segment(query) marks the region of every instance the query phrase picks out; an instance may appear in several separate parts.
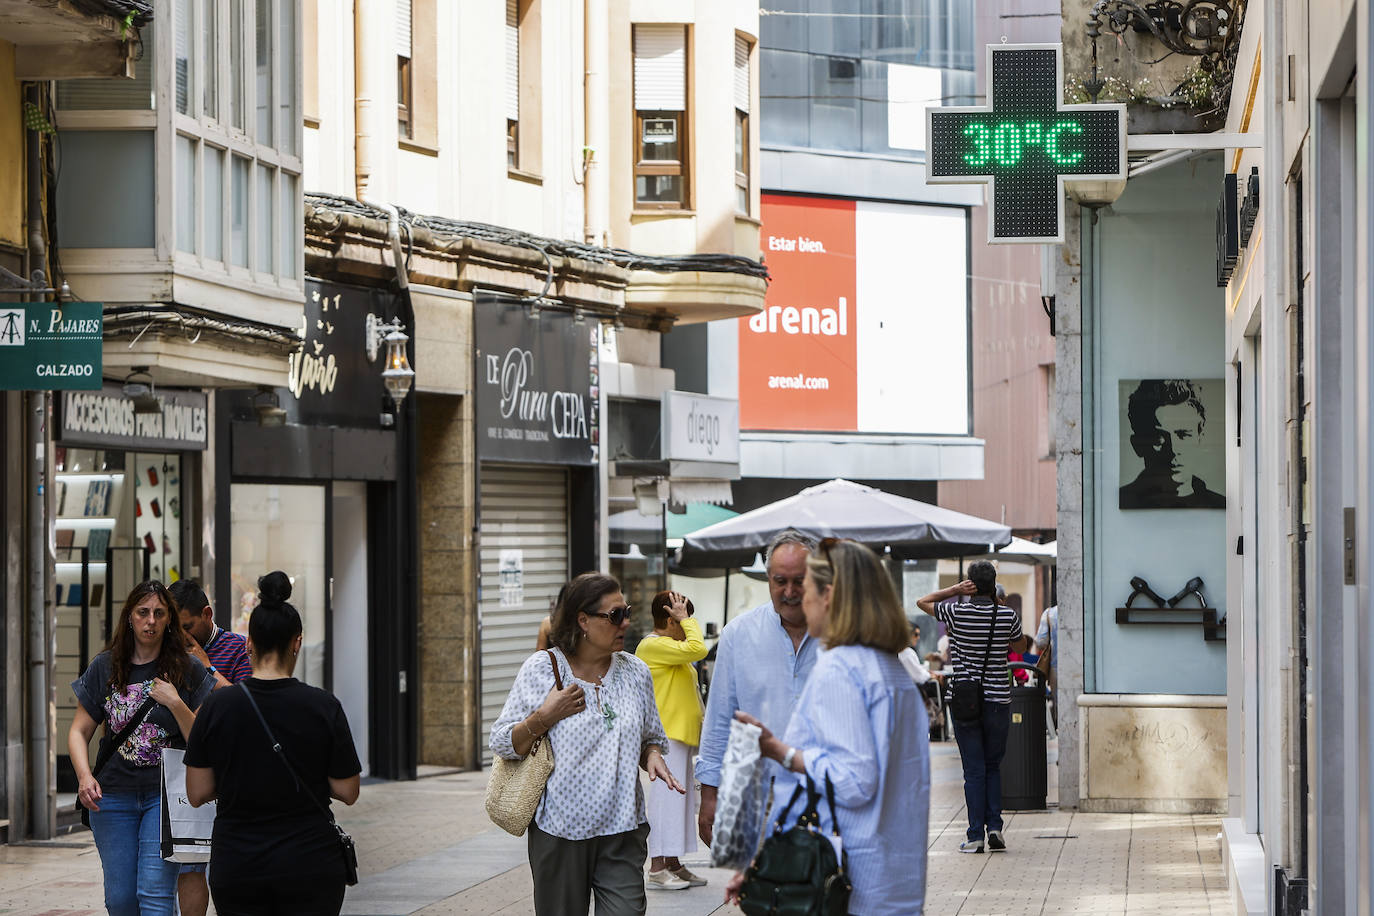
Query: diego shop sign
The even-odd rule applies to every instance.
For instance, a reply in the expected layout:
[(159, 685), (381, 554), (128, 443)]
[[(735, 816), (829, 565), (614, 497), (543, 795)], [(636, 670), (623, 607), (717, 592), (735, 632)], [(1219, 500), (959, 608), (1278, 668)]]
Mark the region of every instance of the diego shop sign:
[(570, 314), (546, 309), (534, 320), (524, 305), (513, 298), (479, 292), (475, 301), (475, 314), (478, 451), (480, 459), (579, 465), (595, 464), (599, 437), (597, 412), (599, 372), (594, 323), (576, 324)]
[(662, 426), (663, 458), (669, 460), (711, 462), (735, 464), (739, 463), (739, 401), (678, 391), (668, 391), (663, 394), (661, 417)]
[(102, 390), (94, 392), (66, 391), (57, 401), (54, 439), (64, 445), (151, 451), (197, 451), (206, 449), (208, 440), (207, 396), (200, 391), (159, 390), (154, 394), (162, 409), (157, 413), (136, 414), (133, 400), (124, 396), (120, 385), (106, 384)]

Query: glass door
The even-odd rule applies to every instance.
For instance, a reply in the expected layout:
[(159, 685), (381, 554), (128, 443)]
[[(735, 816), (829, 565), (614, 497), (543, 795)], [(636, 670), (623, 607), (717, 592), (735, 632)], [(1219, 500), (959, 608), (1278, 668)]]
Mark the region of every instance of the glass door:
[(326, 689), (328, 640), (327, 625), (328, 606), (326, 560), (326, 487), (322, 485), (235, 483), (231, 485), (231, 545), (230, 572), (234, 631), (247, 635), (249, 619), (258, 602), (257, 581), (260, 576), (280, 568), (293, 581), (291, 603), (301, 614), (304, 636), (295, 674), (300, 681)]

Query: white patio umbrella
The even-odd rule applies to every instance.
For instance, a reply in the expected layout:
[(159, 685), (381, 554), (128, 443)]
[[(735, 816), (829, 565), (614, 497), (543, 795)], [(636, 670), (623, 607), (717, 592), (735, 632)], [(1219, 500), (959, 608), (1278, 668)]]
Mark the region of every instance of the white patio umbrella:
[(836, 537), (853, 539), (882, 552), (886, 548), (897, 558), (916, 559), (980, 555), (1012, 542), (1010, 527), (842, 479), (837, 479), (805, 489), (798, 494), (687, 534), (679, 554), (680, 567), (739, 567), (748, 565), (777, 532), (791, 527), (815, 538)]

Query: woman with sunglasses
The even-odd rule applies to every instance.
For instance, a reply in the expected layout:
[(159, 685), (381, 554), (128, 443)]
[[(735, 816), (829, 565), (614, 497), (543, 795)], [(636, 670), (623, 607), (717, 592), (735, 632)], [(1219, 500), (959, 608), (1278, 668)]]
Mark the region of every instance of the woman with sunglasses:
[[(549, 652), (536, 652), (523, 665), (490, 735), (491, 750), (508, 759), (522, 759), (538, 737), (548, 735), (555, 765), (528, 831), (528, 855), (533, 875), (535, 912), (541, 916), (586, 913), (594, 893), (598, 916), (645, 913), (647, 906), (643, 869), (647, 855), (648, 827), (639, 770), (683, 793), (662, 757), (667, 743), (656, 705), (652, 677), (646, 664), (623, 650), (630, 614), (617, 580), (599, 573), (583, 573), (569, 582), (554, 612)], [(555, 683), (554, 664), (564, 686), (560, 691)]]
[[(908, 623), (890, 577), (873, 551), (853, 541), (826, 538), (808, 560), (802, 603), (809, 633), (828, 649), (818, 659), (781, 738), (744, 710), (736, 714), (739, 719), (762, 727), (760, 753), (780, 762), (785, 772), (774, 785), (773, 800), (785, 802), (808, 777), (823, 791), (828, 778), (834, 790), (834, 816), (848, 860), (848, 877), (853, 887), (848, 911), (855, 916), (919, 916), (924, 904), (930, 784), (928, 722), (922, 697), (897, 656), (909, 643)], [(831, 808), (824, 802), (819, 805), (822, 832), (831, 834)], [(738, 874), (727, 888), (727, 899), (736, 899), (744, 877)]]

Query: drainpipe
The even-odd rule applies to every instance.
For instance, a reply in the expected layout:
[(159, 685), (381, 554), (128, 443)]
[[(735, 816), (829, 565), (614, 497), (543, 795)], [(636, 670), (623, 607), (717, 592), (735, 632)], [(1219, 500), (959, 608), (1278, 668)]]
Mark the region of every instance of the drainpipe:
[(355, 0), (353, 8), (354, 16), (353, 54), (354, 64), (355, 119), (355, 198), (364, 201), (375, 188), (374, 176), (377, 166), (373, 158), (382, 132), (379, 109), (383, 103), (384, 94), (380, 92), (382, 63), (387, 57), (381, 54), (378, 45), (384, 36), (378, 34), (378, 18), (375, 0)]
[[(46, 440), (49, 393), (28, 392), (26, 409), (29, 476), (27, 488), (27, 558), (28, 602), (26, 628), (28, 679), (27, 727), (30, 836), (35, 839), (51, 839), (55, 834), (55, 760), (53, 756), (53, 703), (51, 677), (52, 650), (47, 602), (48, 531), (46, 482), (47, 458)], [(45, 269), (47, 252), (43, 227), (42, 166), (40, 132), (31, 128), (26, 131), (26, 166), (28, 237), (30, 280), (41, 288), (48, 286)], [(26, 100), (37, 107), (42, 105), (43, 85), (31, 84), (26, 87)]]
[(585, 111), (584, 186), (584, 239), (588, 244), (603, 245), (607, 243), (609, 216), (609, 202), (604, 162), (610, 147), (607, 86), (609, 25), (609, 0), (584, 0), (584, 107)]

